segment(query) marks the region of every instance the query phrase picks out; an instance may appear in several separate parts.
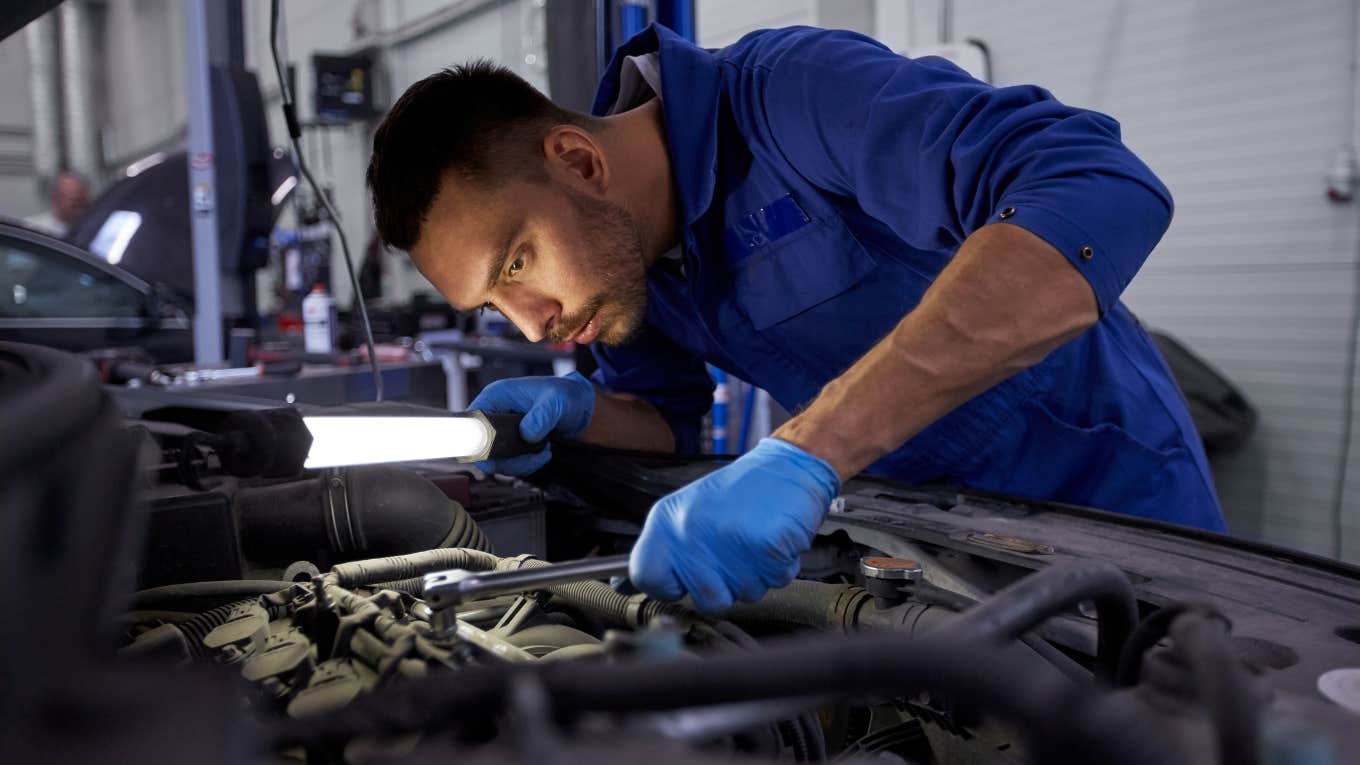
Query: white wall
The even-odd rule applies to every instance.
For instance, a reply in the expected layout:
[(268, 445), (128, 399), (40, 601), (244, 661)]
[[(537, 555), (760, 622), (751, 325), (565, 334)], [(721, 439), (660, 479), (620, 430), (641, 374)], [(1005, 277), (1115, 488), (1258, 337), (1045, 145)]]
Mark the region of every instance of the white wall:
[[(383, 63), (376, 82), (387, 95), (379, 106), (389, 106), (409, 85), (443, 67), (480, 57), (494, 58), (545, 91), (547, 84), (540, 53), (535, 66), (525, 62), (525, 53), (535, 51), (536, 40), (522, 32), (538, 10), (533, 0), (487, 0), (379, 2), (372, 0), (290, 0), (283, 4), (287, 56), (297, 67), (299, 117), (305, 121), (313, 119), (311, 54), (345, 52), (372, 45), (381, 50)], [(356, 259), (361, 258), (373, 230), (364, 176), (376, 121), (332, 128), (307, 138), (305, 150), (314, 173), (334, 187), (336, 204)], [(269, 61), (268, 3), (246, 2), (245, 11), (247, 65), (258, 72), (271, 122), (270, 133), (274, 143), (285, 143), (287, 136), (278, 108), (276, 79)], [(435, 293), (403, 255), (393, 254), (384, 262), (385, 294)], [(335, 295), (342, 305), (349, 303), (351, 292), (344, 276), (338, 241), (332, 268)], [(322, 147), (328, 136), (331, 167), (326, 169)]]
[(105, 113), (102, 129), (104, 158), (110, 168), (119, 167), (155, 151), (182, 142), (186, 133), (188, 108), (187, 101), (185, 10), (183, 0), (121, 0), (104, 5), (103, 35), (105, 55), (102, 63)]
[(29, 62), (24, 33), (20, 32), (0, 42), (0, 70), (4, 76), (0, 78), (0, 216), (21, 217), (40, 211), (44, 205), (31, 165), (31, 137), (32, 119), (29, 92)]
[[(1219, 489), (1233, 532), (1303, 550), (1334, 555), (1337, 496), (1350, 325), (1355, 315), (1359, 204), (1335, 205), (1324, 198), (1323, 177), (1339, 147), (1348, 142), (1352, 82), (1347, 68), (1355, 45), (1351, 0), (1284, 3), (1267, 0), (1180, 0), (1176, 2), (1134, 2), (1130, 0), (957, 0), (954, 17), (955, 38), (978, 37), (990, 46), (996, 84), (1038, 82), (1069, 103), (1111, 113), (1123, 124), (1125, 139), (1163, 178), (1177, 199), (1176, 221), (1125, 297), (1146, 324), (1174, 334), (1236, 381), (1261, 411), (1260, 429), (1247, 449), (1215, 465)], [(835, 0), (815, 4), (708, 0), (698, 5), (702, 41), (721, 45), (754, 28), (799, 22), (835, 26)], [(939, 3), (931, 0), (877, 0), (875, 34), (898, 49), (936, 41)], [(1352, 456), (1342, 510), (1341, 556), (1360, 562), (1360, 460)]]
[[(1333, 530), (1350, 326), (1356, 309), (1358, 206), (1329, 203), (1322, 178), (1338, 148), (1352, 140), (1348, 121), (1353, 85), (1348, 69), (1355, 42), (1351, 0), (1316, 0), (1303, 4), (1253, 0), (1199, 0), (1171, 3), (1137, 3), (1118, 0), (1032, 0), (1006, 3), (958, 2), (957, 33), (988, 41), (998, 82), (1039, 81), (1070, 102), (1106, 111), (1122, 120), (1127, 142), (1162, 176), (1177, 200), (1176, 221), (1127, 294), (1127, 302), (1147, 324), (1170, 331), (1225, 372), (1262, 411), (1260, 429), (1245, 451), (1216, 465), (1220, 494), (1234, 532), (1326, 555), (1335, 553)], [(1341, 539), (1343, 558), (1360, 561), (1359, 484), (1344, 496), (1343, 513), (1351, 528)]]

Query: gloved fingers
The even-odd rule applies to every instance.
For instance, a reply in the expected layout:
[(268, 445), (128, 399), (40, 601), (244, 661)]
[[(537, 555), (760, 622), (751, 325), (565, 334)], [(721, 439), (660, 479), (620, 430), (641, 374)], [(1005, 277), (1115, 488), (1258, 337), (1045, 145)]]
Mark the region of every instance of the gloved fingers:
[(725, 611), (731, 607), (734, 600), (733, 595), (727, 584), (713, 567), (693, 561), (687, 561), (687, 565), (678, 566), (675, 574), (699, 611), (709, 613)]
[(734, 579), (727, 576), (728, 583), (737, 600), (744, 602), (757, 602), (770, 587), (757, 577), (748, 575)]
[(563, 414), (563, 407), (562, 396), (552, 393), (540, 397), (526, 413), (520, 424), (521, 434), (525, 440), (532, 442), (542, 441), (547, 438), (560, 421)]
[(782, 568), (784, 563), (790, 560), (797, 561), (802, 553), (810, 549), (812, 541), (816, 534), (815, 527), (810, 531), (800, 523), (796, 525), (790, 525), (780, 529), (779, 533), (771, 542), (770, 547), (772, 551), (776, 551), (775, 557), (781, 563), (778, 568)]
[(664, 600), (679, 600), (684, 594), (684, 588), (672, 569), (672, 561), (670, 548), (660, 528), (662, 522), (654, 506), (630, 555), (629, 566), (629, 577), (635, 587), (653, 597)]
[(497, 460), (491, 460), (475, 463), (477, 467), (485, 472), (516, 476), (527, 476), (539, 470), (551, 460), (551, 446), (547, 446), (542, 452)]
[(801, 559), (796, 556), (790, 561), (788, 561), (782, 569), (776, 571), (773, 577), (765, 578), (764, 583), (771, 589), (783, 587), (787, 585), (797, 577), (801, 570)]
[(531, 378), (516, 378), (493, 382), (482, 390), (469, 405), (468, 409), (496, 412), (526, 413), (534, 404), (534, 397), (531, 392), (535, 386), (535, 381)]

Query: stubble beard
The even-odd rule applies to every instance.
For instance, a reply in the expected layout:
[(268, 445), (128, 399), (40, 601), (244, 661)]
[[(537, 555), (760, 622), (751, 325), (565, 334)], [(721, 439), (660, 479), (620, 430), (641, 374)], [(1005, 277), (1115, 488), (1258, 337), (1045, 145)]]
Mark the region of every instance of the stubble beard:
[(601, 329), (595, 341), (612, 346), (624, 344), (635, 335), (642, 325), (647, 303), (646, 271), (640, 235), (631, 213), (614, 203), (572, 191), (571, 198), (579, 223), (586, 234), (592, 257), (590, 278), (599, 284), (599, 291), (581, 308), (555, 323), (563, 329), (553, 331), (550, 338), (553, 342), (564, 342), (579, 332), (594, 314), (600, 313)]

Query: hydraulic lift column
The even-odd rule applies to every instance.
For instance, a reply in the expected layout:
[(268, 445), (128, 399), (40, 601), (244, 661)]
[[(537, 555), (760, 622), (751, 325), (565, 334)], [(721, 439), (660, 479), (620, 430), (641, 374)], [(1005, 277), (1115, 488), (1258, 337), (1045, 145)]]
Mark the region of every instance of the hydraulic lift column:
[[(219, 215), (220, 186), (217, 169), (217, 160), (225, 154), (217, 149), (224, 137), (214, 134), (213, 66), (241, 68), (244, 59), (241, 5), (238, 0), (188, 0), (186, 4), (188, 112), (188, 181), (193, 251), (195, 298), (194, 333), (195, 362), (200, 365), (217, 364), (224, 360), (224, 314), (240, 314), (240, 276), (232, 269), (223, 269), (222, 237)], [(227, 253), (232, 263), (237, 253)], [(226, 157), (237, 159), (231, 152), (225, 152)]]

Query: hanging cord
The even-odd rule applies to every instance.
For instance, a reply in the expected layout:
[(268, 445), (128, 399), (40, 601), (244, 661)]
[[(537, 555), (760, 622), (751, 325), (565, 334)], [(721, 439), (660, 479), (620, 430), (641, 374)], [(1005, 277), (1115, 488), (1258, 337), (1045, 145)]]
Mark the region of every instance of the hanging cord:
[[(1352, 316), (1346, 355), (1343, 409), (1343, 429), (1332, 515), (1332, 556), (1338, 560), (1342, 559), (1344, 544), (1344, 503), (1348, 478), (1351, 444), (1353, 433), (1355, 382), (1357, 367), (1357, 346), (1360, 342), (1360, 251), (1354, 269), (1354, 291), (1352, 299)], [(1356, 94), (1360, 49), (1360, 0), (1351, 0), (1351, 24), (1352, 40), (1349, 70), (1346, 120), (1348, 127), (1346, 139), (1353, 150), (1355, 143), (1355, 126)]]
[(289, 89), (279, 53), (279, 22), (281, 13), (279, 0), (271, 0), (270, 33), (270, 48), (279, 86), (280, 95), (287, 127), (298, 168), (323, 206), (334, 225), (340, 241), (346, 268), (354, 294), (354, 303), (359, 312), (373, 378), (376, 401), (383, 401), (383, 383), (368, 314), (354, 266), (349, 244), (341, 223), (339, 214), (312, 174), (304, 158), (300, 143), (302, 133), (298, 121), (292, 93)]

